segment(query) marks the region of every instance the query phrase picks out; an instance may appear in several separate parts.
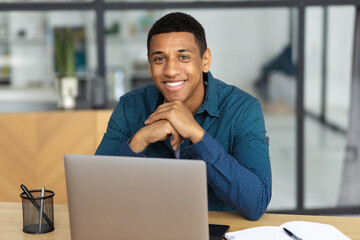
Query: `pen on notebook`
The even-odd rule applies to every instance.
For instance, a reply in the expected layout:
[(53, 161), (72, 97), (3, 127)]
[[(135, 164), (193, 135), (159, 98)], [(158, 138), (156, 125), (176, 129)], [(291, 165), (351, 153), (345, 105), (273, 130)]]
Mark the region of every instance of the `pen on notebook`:
[(43, 231), (42, 230), (42, 219), (44, 204), (44, 195), (45, 191), (44, 186), (42, 186), (41, 191), (40, 209), (39, 214), (39, 232)]
[(301, 240), (303, 239), (297, 236), (292, 232), (284, 227), (283, 228), (283, 229), (289, 237), (290, 237), (295, 240)]

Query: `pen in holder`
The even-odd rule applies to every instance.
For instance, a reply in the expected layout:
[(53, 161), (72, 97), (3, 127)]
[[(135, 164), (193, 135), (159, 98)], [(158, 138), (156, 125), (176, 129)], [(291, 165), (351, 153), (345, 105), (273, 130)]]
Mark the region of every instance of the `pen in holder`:
[(23, 191), (20, 195), (22, 199), (23, 219), (23, 232), (27, 233), (38, 234), (50, 232), (54, 230), (54, 221), (53, 200), (54, 192), (49, 190), (45, 190), (44, 187), (40, 190), (28, 190), (24, 185), (20, 185)]

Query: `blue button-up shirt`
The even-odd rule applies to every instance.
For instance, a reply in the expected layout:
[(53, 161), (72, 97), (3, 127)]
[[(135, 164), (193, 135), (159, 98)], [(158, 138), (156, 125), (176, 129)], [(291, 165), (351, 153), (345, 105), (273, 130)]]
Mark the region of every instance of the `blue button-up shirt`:
[[(195, 120), (206, 130), (202, 140), (193, 145), (187, 138), (181, 146), (180, 159), (201, 159), (205, 161), (207, 166), (208, 198), (209, 211), (237, 211), (247, 218), (255, 221), (263, 215), (271, 199), (271, 172), (264, 120), (260, 102), (255, 98), (243, 91), (233, 86), (228, 85), (212, 77), (211, 73), (207, 73), (207, 79), (206, 94), (203, 103), (194, 115)], [(155, 109), (164, 102), (164, 98), (154, 84), (132, 91), (121, 97), (109, 121), (107, 131), (96, 152), (99, 155), (141, 156), (148, 157), (175, 158), (175, 153), (171, 147), (169, 139), (151, 144), (142, 152), (138, 153), (133, 152), (129, 146), (128, 142), (137, 131), (144, 126), (144, 122)]]

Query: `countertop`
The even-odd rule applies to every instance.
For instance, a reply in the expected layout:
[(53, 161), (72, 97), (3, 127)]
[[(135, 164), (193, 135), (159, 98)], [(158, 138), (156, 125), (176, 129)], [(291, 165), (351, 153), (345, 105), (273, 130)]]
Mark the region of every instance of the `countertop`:
[(63, 111), (79, 110), (98, 109), (114, 109), (117, 103), (115, 102), (108, 102), (105, 107), (93, 107), (91, 103), (86, 101), (78, 101), (75, 108), (70, 110), (62, 109), (58, 108), (56, 102), (0, 102), (0, 113), (6, 113), (27, 112), (32, 112), (53, 111), (58, 111), (56, 110)]
[[(0, 113), (32, 112), (52, 111), (63, 110), (57, 107), (57, 96), (52, 88), (20, 88), (4, 87), (0, 87)], [(110, 101), (104, 106), (98, 107), (94, 107), (90, 100), (83, 96), (79, 96), (76, 102), (76, 106), (73, 110), (105, 109), (112, 109), (116, 106), (117, 102), (115, 101)]]

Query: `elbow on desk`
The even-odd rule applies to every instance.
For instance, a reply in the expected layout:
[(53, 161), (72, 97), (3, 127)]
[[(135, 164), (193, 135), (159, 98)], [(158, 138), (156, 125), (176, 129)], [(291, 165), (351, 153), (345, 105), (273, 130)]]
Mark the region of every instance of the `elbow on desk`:
[(252, 203), (247, 206), (248, 207), (244, 207), (241, 209), (236, 209), (236, 211), (240, 213), (245, 218), (252, 221), (255, 221), (261, 218), (265, 213), (270, 202), (271, 198), (271, 188), (272, 187), (268, 188), (264, 186), (262, 190), (259, 194), (256, 199), (256, 204)]
[(259, 210), (257, 208), (255, 211), (251, 212), (243, 213), (245, 212), (241, 212), (237, 211), (242, 214), (243, 217), (251, 221), (256, 221), (260, 219), (265, 213), (266, 211), (266, 207), (263, 207), (263, 208)]
[(246, 215), (244, 214), (243, 216), (247, 219), (251, 221), (256, 221), (260, 219), (264, 214), (266, 209), (263, 211), (262, 211), (255, 213), (246, 214)]
[(265, 211), (258, 211), (256, 212), (242, 213), (240, 212), (244, 218), (246, 218), (248, 220), (252, 221), (256, 221), (258, 220), (264, 215)]

